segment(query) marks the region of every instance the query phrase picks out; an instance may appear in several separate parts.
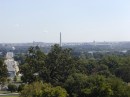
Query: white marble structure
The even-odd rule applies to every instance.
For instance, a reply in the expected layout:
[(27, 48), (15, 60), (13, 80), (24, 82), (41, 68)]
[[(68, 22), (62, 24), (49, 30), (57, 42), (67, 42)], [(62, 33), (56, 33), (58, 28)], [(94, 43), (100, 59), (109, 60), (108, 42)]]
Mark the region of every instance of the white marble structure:
[(12, 77), (16, 76), (16, 73), (19, 72), (19, 68), (18, 65), (19, 65), (17, 61), (14, 60), (13, 56), (14, 56), (13, 52), (7, 52), (6, 57), (6, 61), (5, 59), (4, 63), (7, 67), (8, 72), (9, 76), (9, 77), (14, 78)]

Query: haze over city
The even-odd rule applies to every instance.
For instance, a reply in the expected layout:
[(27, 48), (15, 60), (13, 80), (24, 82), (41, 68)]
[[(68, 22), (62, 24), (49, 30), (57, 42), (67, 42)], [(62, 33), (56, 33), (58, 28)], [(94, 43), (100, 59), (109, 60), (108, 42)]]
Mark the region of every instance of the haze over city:
[(10, 42), (14, 43), (38, 41), (39, 42), (59, 42), (59, 33), (62, 32), (62, 38), (63, 42), (80, 42), (101, 41), (130, 41), (130, 8), (130, 0), (0, 0), (0, 43), (4, 42), (5, 43), (10, 43)]

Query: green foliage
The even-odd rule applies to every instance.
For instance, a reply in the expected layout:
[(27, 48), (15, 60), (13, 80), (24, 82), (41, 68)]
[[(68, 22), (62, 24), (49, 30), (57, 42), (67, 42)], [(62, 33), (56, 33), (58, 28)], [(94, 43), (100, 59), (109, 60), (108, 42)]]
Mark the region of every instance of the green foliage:
[(121, 80), (117, 78), (113, 77), (114, 78), (108, 78), (107, 81), (110, 85), (112, 90), (113, 90), (113, 94), (112, 97), (130, 97), (130, 87), (125, 83)]
[(11, 79), (9, 78), (7, 78), (7, 83), (10, 83)]
[(81, 90), (84, 91), (81, 93), (83, 93), (82, 95), (86, 97), (86, 96), (89, 97), (130, 97), (130, 93), (129, 92), (130, 90), (128, 89), (129, 87), (124, 82), (117, 78), (106, 78), (102, 76), (90, 76), (88, 80), (88, 85), (85, 89)]
[(20, 65), (25, 63), (25, 58), (26, 58), (24, 54), (15, 54), (14, 59), (14, 60), (18, 61)]
[(86, 76), (82, 74), (75, 74), (68, 77), (68, 78), (65, 85), (66, 90), (67, 90), (71, 97), (130, 97), (130, 92), (129, 92), (130, 90), (128, 86), (124, 82), (119, 79), (114, 77), (109, 78), (103, 77), (105, 76), (96, 75)]
[(66, 81), (64, 86), (68, 92), (70, 96), (71, 97), (80, 97), (77, 95), (81, 95), (81, 90), (85, 88), (86, 87), (86, 83), (88, 79), (88, 77), (84, 74), (76, 73), (71, 75), (70, 75)]
[[(25, 60), (26, 63), (21, 66), (20, 68), (23, 75), (22, 78), (23, 82), (30, 83), (27, 85), (25, 85), (24, 90), (22, 86), (21, 93), (21, 97), (66, 97), (68, 96), (67, 92), (69, 93), (69, 97), (130, 97), (130, 87), (128, 87), (126, 83), (116, 77), (121, 77), (124, 81), (129, 82), (130, 80), (129, 75), (130, 77), (130, 58), (112, 55), (108, 56), (98, 55), (94, 55), (99, 59), (89, 58), (87, 59), (85, 55), (82, 54), (78, 59), (78, 57), (76, 58), (72, 57), (70, 49), (64, 49), (62, 48), (58, 45), (53, 45), (49, 53), (46, 55), (37, 47), (32, 47), (30, 48)], [(43, 81), (41, 82), (34, 82), (36, 81)], [(47, 84), (45, 83), (50, 83), (53, 85)], [(64, 89), (60, 87), (64, 87), (66, 89)], [(44, 84), (42, 83), (45, 82)]]
[(15, 83), (17, 80), (17, 76), (15, 76), (13, 80)]
[(126, 65), (122, 65), (124, 66), (121, 66), (115, 70), (115, 75), (120, 78), (121, 78), (126, 82), (128, 82), (126, 83), (130, 82), (130, 66)]
[(65, 89), (61, 88), (60, 86), (54, 87), (50, 84), (44, 83), (44, 84), (41, 82), (34, 82), (34, 83), (27, 85), (25, 85), (24, 90), (21, 92), (20, 97), (67, 97), (68, 95)]
[(37, 82), (27, 85), (25, 85), (23, 90), (21, 92), (20, 97), (42, 97), (42, 83)]
[(113, 74), (115, 70), (116, 69), (121, 65), (120, 61), (120, 57), (114, 56), (115, 55), (111, 56), (107, 56), (105, 57), (101, 60), (101, 64), (104, 64), (108, 66), (109, 69)]
[(40, 73), (42, 74), (40, 74), (42, 77), (44, 81), (45, 79), (45, 81), (50, 83), (54, 85), (62, 85), (70, 74), (73, 72), (74, 67), (74, 63), (73, 59), (71, 55), (71, 50), (69, 49), (62, 49), (59, 45), (55, 45), (50, 49), (52, 50), (48, 53), (45, 66), (46, 70)]
[(8, 87), (8, 91), (15, 92), (17, 91), (17, 86), (14, 84), (9, 84)]
[(79, 61), (78, 59), (75, 67), (77, 72), (89, 75), (96, 74), (103, 75), (107, 77), (112, 75), (111, 74), (107, 65), (101, 63), (100, 65), (100, 62), (98, 60), (90, 59), (88, 59), (84, 60), (80, 58)]
[(4, 84), (5, 83), (7, 79), (8, 73), (6, 66), (3, 61), (3, 60), (0, 59), (0, 84)]
[(27, 62), (20, 67), (20, 71), (23, 75), (21, 78), (22, 81), (25, 82), (31, 83), (32, 82), (40, 79), (38, 74), (36, 78), (35, 73), (39, 74), (44, 68), (45, 63), (44, 60), (45, 62), (45, 57), (46, 57), (44, 53), (42, 52), (41, 51), (39, 47), (31, 47), (29, 50), (27, 55), (26, 56), (25, 62)]
[(82, 90), (82, 94), (83, 96), (92, 97), (110, 97), (113, 93), (111, 89), (111, 85), (110, 87), (109, 83), (107, 83), (105, 78), (101, 76), (90, 76), (88, 80), (88, 86), (83, 89)]
[(18, 86), (18, 92), (21, 92), (24, 88), (25, 84), (22, 84)]

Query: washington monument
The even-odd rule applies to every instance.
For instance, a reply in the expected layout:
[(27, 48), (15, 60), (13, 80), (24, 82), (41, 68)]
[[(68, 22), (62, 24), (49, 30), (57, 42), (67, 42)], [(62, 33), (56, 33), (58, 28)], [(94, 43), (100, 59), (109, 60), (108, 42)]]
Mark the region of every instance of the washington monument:
[(62, 47), (62, 40), (61, 31), (60, 34), (60, 47)]

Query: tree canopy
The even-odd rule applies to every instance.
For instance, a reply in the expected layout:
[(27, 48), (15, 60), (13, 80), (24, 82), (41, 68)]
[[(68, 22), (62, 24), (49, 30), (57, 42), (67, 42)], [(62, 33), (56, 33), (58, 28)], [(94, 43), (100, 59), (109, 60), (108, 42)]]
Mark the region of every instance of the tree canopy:
[(22, 81), (29, 84), (26, 85), (21, 93), (21, 97), (29, 97), (29, 95), (31, 95), (30, 97), (68, 97), (66, 96), (73, 97), (130, 97), (130, 88), (127, 83), (130, 82), (130, 57), (110, 55), (108, 56), (102, 56), (98, 57), (98, 59), (86, 57), (82, 53), (82, 55), (78, 57), (74, 57), (72, 54), (72, 50), (67, 48), (63, 48), (58, 45), (54, 45), (53, 47), (52, 45), (50, 52), (47, 54), (41, 51), (39, 47), (32, 47), (29, 49), (27, 54), (25, 58), (25, 63), (22, 65), (20, 65), (20, 70), (23, 75), (22, 77)]
[(32, 84), (26, 85), (25, 84), (24, 90), (21, 91), (20, 97), (68, 97), (67, 91), (59, 86), (55, 87), (54, 87), (50, 84), (39, 82), (33, 82)]
[(7, 67), (4, 63), (2, 59), (0, 59), (0, 84), (4, 84), (2, 83), (6, 82), (6, 80), (8, 76), (8, 72)]
[(22, 66), (21, 64), (20, 71), (21, 72), (23, 76), (22, 75), (22, 80), (23, 82), (27, 82), (30, 83), (34, 81), (39, 80), (39, 74), (44, 68), (45, 63), (45, 59), (46, 55), (42, 52), (41, 51), (39, 47), (30, 47), (27, 54), (25, 60), (25, 62)]

